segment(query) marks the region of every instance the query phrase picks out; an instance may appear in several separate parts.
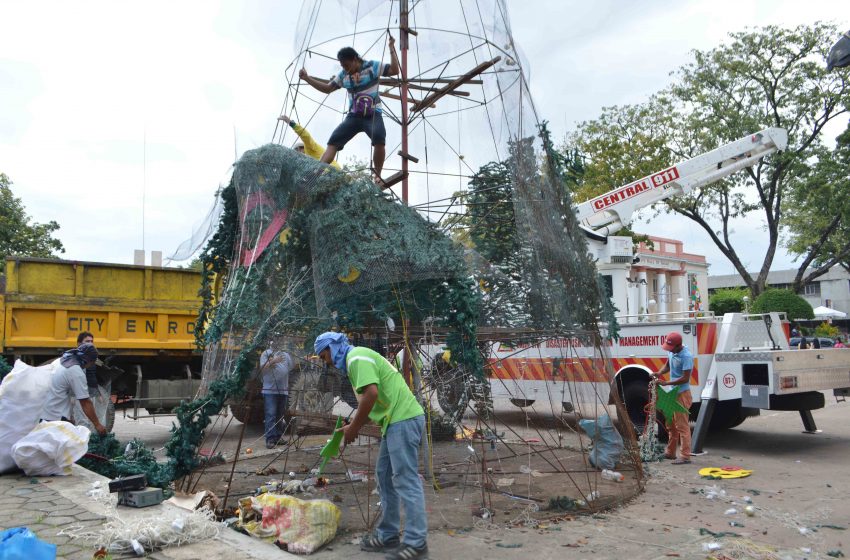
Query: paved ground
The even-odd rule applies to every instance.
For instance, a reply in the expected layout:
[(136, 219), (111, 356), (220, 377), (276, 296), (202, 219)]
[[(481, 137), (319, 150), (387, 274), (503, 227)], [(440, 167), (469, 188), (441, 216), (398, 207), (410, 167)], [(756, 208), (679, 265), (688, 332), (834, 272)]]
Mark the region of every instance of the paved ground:
[[(540, 560), (568, 557), (651, 559), (672, 558), (706, 558), (702, 545), (717, 541), (729, 558), (828, 558), (827, 553), (839, 550), (850, 557), (850, 532), (839, 527), (850, 527), (850, 501), (845, 497), (850, 484), (850, 421), (850, 404), (835, 404), (830, 394), (827, 408), (813, 413), (823, 433), (815, 435), (800, 434), (801, 424), (797, 413), (768, 413), (707, 441), (708, 454), (695, 458), (693, 465), (681, 467), (665, 463), (652, 466), (646, 492), (622, 509), (592, 518), (585, 517), (536, 527), (507, 528), (497, 516), (495, 525), (484, 526), (482, 521), (471, 518), (468, 527), (431, 532), (428, 539), (432, 558), (505, 559), (532, 557)], [(91, 558), (91, 550), (57, 535), (61, 528), (74, 524), (98, 525), (104, 522), (106, 511), (85, 494), (98, 477), (81, 469), (70, 477), (33, 480), (26, 476), (0, 476), (0, 527), (29, 526), (44, 540), (59, 544), (60, 558)], [(278, 558), (290, 556), (274, 547), (226, 530), (216, 541), (160, 551), (150, 557), (159, 559)], [(120, 418), (115, 430), (120, 438), (136, 435), (156, 447), (168, 437), (167, 419), (131, 421)], [(711, 482), (698, 477), (697, 469), (704, 466), (724, 466), (731, 463), (755, 470), (751, 478)], [(339, 558), (373, 559), (377, 556), (360, 552), (354, 544), (340, 540), (313, 556), (319, 559)], [(757, 513), (751, 518), (741, 513), (745, 496), (752, 500)], [(705, 491), (712, 486), (725, 491), (727, 496), (709, 501)], [(713, 536), (705, 531), (738, 533), (742, 538)], [(122, 517), (151, 513), (147, 510), (122, 510)], [(776, 547), (782, 552), (772, 557), (767, 547)], [(723, 514), (730, 507), (740, 511), (732, 516)], [(751, 551), (746, 557), (739, 554), (745, 546)], [(744, 526), (730, 528), (730, 520)]]

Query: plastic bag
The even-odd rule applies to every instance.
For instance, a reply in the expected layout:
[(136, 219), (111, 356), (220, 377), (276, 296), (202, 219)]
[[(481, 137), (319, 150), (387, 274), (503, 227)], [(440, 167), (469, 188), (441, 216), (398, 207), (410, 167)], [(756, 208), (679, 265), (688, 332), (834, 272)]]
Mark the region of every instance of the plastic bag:
[(595, 420), (585, 419), (579, 421), (580, 426), (592, 440), (592, 446), (588, 455), (591, 465), (600, 469), (613, 469), (616, 465), (624, 448), (624, 444), (621, 436), (614, 427), (610, 418), (607, 414), (603, 414)]
[(12, 455), (17, 465), (29, 476), (71, 475), (71, 466), (87, 452), (90, 432), (87, 428), (61, 421), (41, 422), (29, 433), (12, 446)]
[(239, 525), (252, 535), (270, 541), (276, 540), (286, 546), (287, 551), (294, 553), (310, 554), (335, 538), (341, 515), (339, 508), (328, 500), (301, 500), (292, 496), (266, 493), (259, 496), (246, 498), (240, 501), (240, 518)]
[[(90, 399), (95, 410), (96, 415), (100, 423), (108, 429), (110, 428), (107, 418), (107, 414), (111, 396), (111, 380), (105, 384), (99, 386), (98, 394)], [(94, 434), (96, 431), (93, 425), (82, 409), (79, 400), (73, 399), (71, 418), (72, 423), (78, 426), (83, 426), (87, 428)]]
[(16, 361), (12, 370), (3, 379), (0, 389), (0, 474), (15, 469), (15, 463), (11, 453), (12, 446), (20, 439), (29, 433), (38, 424), (56, 361), (40, 367), (32, 367), (20, 361)]
[(4, 531), (0, 531), (0, 560), (55, 560), (57, 547), (53, 544), (46, 543), (38, 539), (30, 529), (23, 527), (9, 529)]

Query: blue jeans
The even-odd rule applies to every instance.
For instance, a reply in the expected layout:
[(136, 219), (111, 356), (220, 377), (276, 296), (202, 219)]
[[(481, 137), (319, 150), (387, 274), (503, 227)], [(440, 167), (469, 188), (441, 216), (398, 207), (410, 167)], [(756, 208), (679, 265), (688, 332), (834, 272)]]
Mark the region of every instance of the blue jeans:
[(288, 406), (288, 395), (278, 394), (269, 394), (263, 393), (264, 407), (264, 416), (265, 438), (267, 442), (272, 441), (277, 442), (284, 432), (286, 427), (285, 416)]
[(381, 499), (382, 515), (381, 520), (376, 530), (376, 536), (384, 542), (398, 537), (400, 529), (400, 504), (404, 504), (405, 516), (404, 544), (418, 549), (426, 545), (427, 523), (423, 486), (418, 473), (420, 443), (424, 432), (425, 420), (424, 414), (416, 417), (390, 424), (381, 442), (376, 468), (377, 482)]

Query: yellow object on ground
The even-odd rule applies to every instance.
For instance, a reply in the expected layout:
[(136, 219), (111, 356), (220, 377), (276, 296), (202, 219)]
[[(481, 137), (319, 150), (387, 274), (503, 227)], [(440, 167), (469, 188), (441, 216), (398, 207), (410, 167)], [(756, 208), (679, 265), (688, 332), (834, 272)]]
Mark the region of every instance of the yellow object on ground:
[(701, 476), (716, 479), (725, 479), (744, 478), (750, 476), (753, 472), (753, 470), (748, 470), (740, 468), (725, 468), (707, 467), (699, 470), (698, 473)]
[(291, 496), (268, 493), (253, 497), (243, 498), (240, 502), (239, 525), (252, 535), (270, 542), (276, 541), (285, 545), (288, 552), (303, 554), (310, 554), (334, 539), (338, 528), (341, 515), (340, 509), (328, 500), (301, 500)]

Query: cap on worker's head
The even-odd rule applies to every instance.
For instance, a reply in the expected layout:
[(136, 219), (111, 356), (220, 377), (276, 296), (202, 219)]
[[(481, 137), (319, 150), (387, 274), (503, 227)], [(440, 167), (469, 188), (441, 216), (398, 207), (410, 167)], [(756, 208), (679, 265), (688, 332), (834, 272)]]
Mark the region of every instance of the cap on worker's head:
[(673, 351), (682, 346), (682, 337), (680, 333), (674, 331), (667, 334), (663, 343), (662, 344), (662, 348), (667, 351)]
[(302, 141), (298, 141), (294, 144), (293, 148), (294, 150), (303, 152), (305, 147), (303, 142)]
[(87, 362), (91, 362), (95, 361), (98, 357), (98, 352), (94, 344), (90, 343), (83, 343), (78, 346), (77, 350), (80, 356), (84, 358)]

